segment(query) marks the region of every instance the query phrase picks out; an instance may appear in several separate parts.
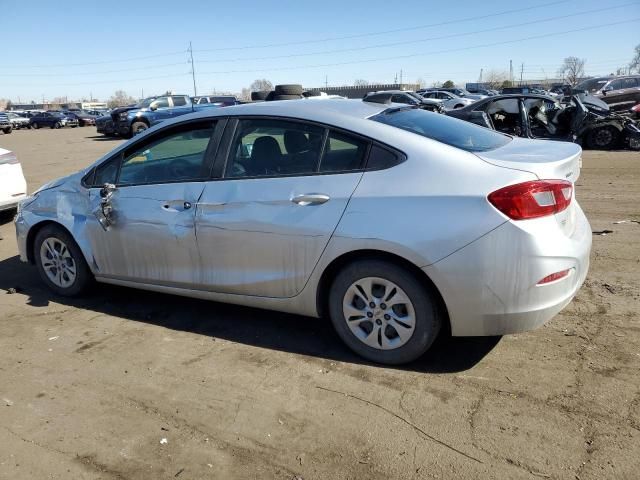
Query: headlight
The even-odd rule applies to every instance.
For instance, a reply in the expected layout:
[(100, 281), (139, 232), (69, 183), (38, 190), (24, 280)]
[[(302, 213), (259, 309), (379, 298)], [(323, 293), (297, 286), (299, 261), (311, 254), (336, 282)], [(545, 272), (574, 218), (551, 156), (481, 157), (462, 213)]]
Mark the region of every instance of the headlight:
[(119, 114), (119, 118), (122, 120), (123, 120), (127, 119), (128, 113), (126, 112), (122, 112)]

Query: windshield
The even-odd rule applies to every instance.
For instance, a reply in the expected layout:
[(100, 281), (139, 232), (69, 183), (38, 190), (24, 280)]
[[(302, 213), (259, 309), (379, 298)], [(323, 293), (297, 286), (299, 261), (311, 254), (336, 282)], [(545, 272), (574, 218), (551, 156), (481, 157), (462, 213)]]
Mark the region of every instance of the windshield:
[(145, 108), (149, 107), (152, 102), (157, 98), (155, 97), (149, 97), (139, 102), (136, 106), (136, 107), (141, 108)]
[(601, 89), (610, 79), (590, 79), (582, 82), (578, 84), (575, 88), (579, 90), (585, 90), (589, 92), (595, 92)]
[(505, 145), (511, 141), (511, 137), (477, 125), (440, 114), (425, 111), (421, 109), (406, 108), (398, 110), (384, 112), (369, 118), (372, 120), (399, 128), (470, 152), (482, 152), (492, 150)]
[(424, 98), (418, 94), (414, 92), (404, 92), (407, 94), (416, 99), (423, 102)]

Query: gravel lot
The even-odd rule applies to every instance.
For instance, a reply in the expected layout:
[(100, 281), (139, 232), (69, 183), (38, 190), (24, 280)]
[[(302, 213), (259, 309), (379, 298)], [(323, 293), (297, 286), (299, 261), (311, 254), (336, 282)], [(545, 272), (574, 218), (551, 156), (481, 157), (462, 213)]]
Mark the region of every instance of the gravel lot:
[[(568, 479), (638, 478), (640, 462), (640, 224), (621, 220), (640, 220), (640, 152), (586, 152), (577, 194), (594, 230), (614, 230), (606, 236), (595, 235), (589, 277), (575, 300), (549, 324), (532, 333), (500, 338), (442, 339), (426, 357), (405, 368), (387, 368), (365, 363), (345, 349), (326, 321), (101, 285), (87, 298), (71, 300), (54, 296), (40, 283), (35, 268), (19, 263), (12, 222), (5, 216), (0, 225), (0, 406), (0, 479), (273, 479), (551, 478)], [(0, 136), (0, 146), (16, 151), (32, 191), (46, 181), (80, 169), (119, 143), (86, 129), (22, 131)], [(15, 286), (17, 294), (4, 293)]]

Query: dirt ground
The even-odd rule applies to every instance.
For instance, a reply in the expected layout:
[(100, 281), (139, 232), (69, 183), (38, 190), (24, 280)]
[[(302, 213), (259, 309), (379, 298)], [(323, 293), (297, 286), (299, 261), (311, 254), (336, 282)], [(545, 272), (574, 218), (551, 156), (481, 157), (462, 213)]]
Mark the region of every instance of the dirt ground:
[[(19, 263), (11, 219), (2, 219), (0, 249), (0, 479), (381, 479), (476, 478), (637, 479), (640, 466), (640, 224), (621, 220), (640, 220), (640, 152), (586, 152), (576, 193), (595, 231), (612, 230), (607, 236), (595, 235), (589, 277), (575, 300), (558, 316), (538, 331), (500, 338), (442, 339), (422, 360), (403, 368), (388, 368), (365, 363), (345, 349), (326, 321), (102, 285), (81, 300), (60, 299), (43, 287), (35, 268)], [(120, 142), (97, 136), (93, 127), (70, 130), (17, 131), (0, 137), (0, 146), (16, 151), (32, 191), (43, 183), (87, 165)], [(18, 294), (4, 293), (17, 286)]]

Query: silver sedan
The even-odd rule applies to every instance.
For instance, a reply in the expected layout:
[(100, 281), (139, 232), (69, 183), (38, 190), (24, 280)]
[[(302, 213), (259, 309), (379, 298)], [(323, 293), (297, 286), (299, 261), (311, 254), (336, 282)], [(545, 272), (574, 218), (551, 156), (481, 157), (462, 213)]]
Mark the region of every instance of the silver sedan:
[(343, 342), (363, 357), (380, 363), (397, 364), (412, 361), (424, 353), (443, 329), (455, 336), (500, 335), (525, 331), (543, 325), (571, 301), (587, 275), (592, 229), (575, 199), (574, 187), (580, 171), (581, 148), (575, 144), (520, 139), (411, 106), (386, 105), (355, 100), (329, 99), (315, 102), (303, 101), (266, 102), (209, 110), (162, 123), (118, 147), (82, 171), (47, 184), (21, 203), (15, 222), (21, 259), (36, 266), (44, 282), (59, 295), (80, 295), (95, 281), (314, 316), (329, 316)]

